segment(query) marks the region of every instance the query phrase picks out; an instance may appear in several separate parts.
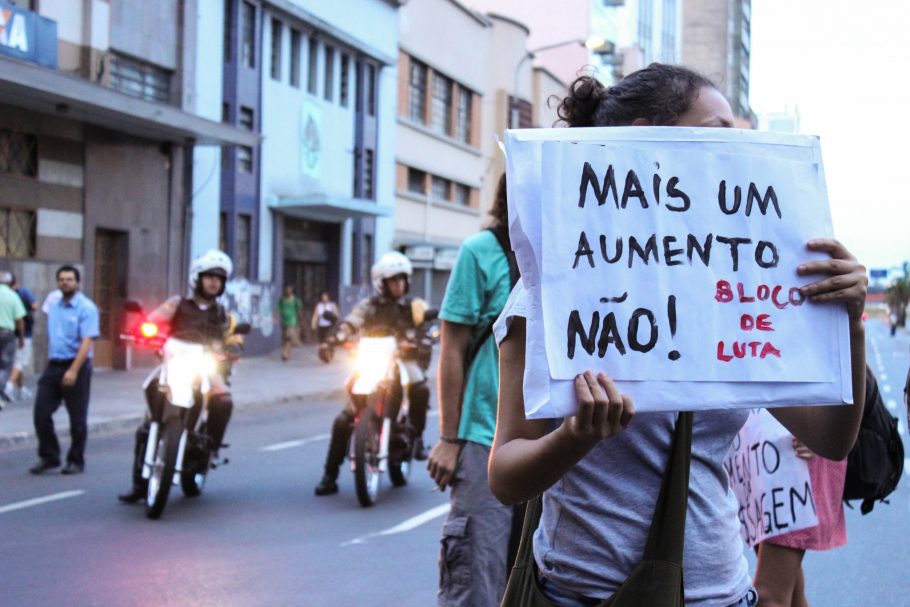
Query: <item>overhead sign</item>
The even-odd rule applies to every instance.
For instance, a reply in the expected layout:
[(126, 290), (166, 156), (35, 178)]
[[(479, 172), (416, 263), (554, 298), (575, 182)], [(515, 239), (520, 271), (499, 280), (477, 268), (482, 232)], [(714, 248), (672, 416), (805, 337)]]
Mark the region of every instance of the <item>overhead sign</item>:
[(0, 1), (0, 54), (32, 62), (53, 69), (57, 69), (57, 25), (55, 21), (40, 16), (35, 13)]

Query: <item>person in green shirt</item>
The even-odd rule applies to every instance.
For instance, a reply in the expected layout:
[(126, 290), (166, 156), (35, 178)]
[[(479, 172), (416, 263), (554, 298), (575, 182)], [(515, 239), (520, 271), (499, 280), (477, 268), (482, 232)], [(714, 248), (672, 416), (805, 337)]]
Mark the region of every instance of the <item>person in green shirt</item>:
[(303, 305), (294, 293), (294, 289), (292, 285), (285, 285), (283, 297), (278, 300), (277, 309), (281, 324), (282, 330), (282, 360), (287, 361), (290, 357), (292, 347), (299, 344), (300, 336), (299, 330), (303, 319)]
[(501, 176), (490, 214), (493, 220), (490, 228), (470, 237), (463, 243), (448, 283), (439, 317), (442, 321), (438, 378), (440, 440), (430, 452), (428, 467), (431, 476), (441, 490), (451, 487), (450, 510), (442, 530), (438, 603), (440, 607), (467, 605), (498, 605), (505, 591), (513, 530), (520, 530), (520, 516), (516, 517), (512, 506), (504, 506), (491, 494), (487, 479), (487, 465), (495, 432), (499, 381), (498, 349), (492, 334), (492, 325), (506, 304), (517, 270), (510, 268), (505, 176)]
[(10, 398), (3, 390), (13, 366), (17, 349), (24, 346), (24, 319), (26, 311), (21, 299), (17, 293), (9, 287), (13, 280), (12, 274), (8, 271), (0, 271), (0, 410), (2, 410), (5, 402), (9, 402)]

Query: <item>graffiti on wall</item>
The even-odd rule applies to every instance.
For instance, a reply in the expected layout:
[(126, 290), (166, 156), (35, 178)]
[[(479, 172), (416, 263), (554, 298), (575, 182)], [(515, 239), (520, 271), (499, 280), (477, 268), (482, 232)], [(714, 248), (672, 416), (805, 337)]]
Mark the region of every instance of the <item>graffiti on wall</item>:
[(228, 281), (223, 298), (223, 303), (228, 310), (237, 316), (238, 322), (248, 322), (254, 331), (258, 330), (264, 337), (268, 337), (274, 332), (273, 303), (275, 299), (274, 285), (264, 283), (254, 283), (242, 278)]

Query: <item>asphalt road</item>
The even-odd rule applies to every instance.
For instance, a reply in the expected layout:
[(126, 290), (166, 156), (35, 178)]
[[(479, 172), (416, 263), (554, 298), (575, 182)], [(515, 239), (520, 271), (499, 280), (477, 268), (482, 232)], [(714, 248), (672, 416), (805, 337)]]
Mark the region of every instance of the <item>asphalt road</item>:
[[(141, 506), (120, 505), (114, 497), (128, 485), (131, 435), (89, 437), (87, 473), (72, 478), (54, 474), (35, 478), (26, 471), (36, 458), (32, 448), (0, 452), (0, 606), (235, 605), (239, 606), (328, 605), (426, 606), (435, 604), (439, 530), (448, 497), (435, 492), (422, 466), (414, 470), (408, 487), (393, 490), (386, 481), (376, 507), (365, 509), (357, 505), (350, 472), (343, 468), (340, 495), (317, 499), (311, 491), (321, 474), (331, 419), (340, 407), (338, 402), (300, 402), (236, 414), (228, 433), (230, 464), (213, 472), (203, 497), (188, 500), (175, 492), (161, 521), (147, 521)], [(910, 605), (907, 545), (910, 538), (910, 481), (906, 477), (888, 504), (878, 504), (867, 517), (855, 510), (847, 512), (849, 545), (829, 552), (809, 552), (804, 561), (808, 598), (813, 606)], [(899, 418), (907, 446), (907, 420), (901, 393), (910, 359), (910, 335), (903, 332), (892, 338), (880, 323), (868, 322), (868, 362), (877, 374), (885, 401)], [(435, 418), (431, 418), (428, 438), (435, 438)], [(904, 474), (910, 477), (910, 458)]]
[[(176, 488), (160, 521), (146, 520), (143, 507), (119, 504), (115, 495), (128, 487), (132, 435), (89, 437), (86, 474), (70, 477), (54, 474), (36, 477), (26, 471), (36, 458), (32, 448), (0, 453), (0, 606), (217, 605), (221, 606), (336, 605), (384, 605), (423, 606), (435, 603), (439, 533), (448, 498), (435, 491), (423, 467), (414, 470), (408, 487), (393, 489), (386, 480), (376, 506), (364, 510), (356, 501), (351, 473), (343, 467), (339, 495), (316, 498), (312, 489), (321, 476), (331, 420), (340, 405), (336, 402), (305, 402), (235, 416), (227, 433), (229, 464), (212, 472), (203, 496), (188, 500)], [(431, 418), (427, 437), (435, 437), (435, 418)]]

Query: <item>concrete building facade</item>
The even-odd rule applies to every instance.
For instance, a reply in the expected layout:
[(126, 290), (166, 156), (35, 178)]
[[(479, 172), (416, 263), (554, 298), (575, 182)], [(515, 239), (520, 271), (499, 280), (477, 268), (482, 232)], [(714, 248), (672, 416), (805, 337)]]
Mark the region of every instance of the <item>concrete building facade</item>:
[[(40, 296), (55, 288), (54, 271), (62, 263), (73, 263), (82, 270), (82, 288), (100, 306), (102, 334), (94, 349), (97, 367), (125, 367), (126, 351), (118, 336), (122, 328), (124, 299), (139, 298), (151, 305), (185, 288), (192, 218), (193, 152), (196, 145), (257, 145), (253, 134), (195, 115), (195, 28), (196, 0), (149, 2), (138, 0), (49, 0), (38, 3), (24, 1), (0, 3), (4, 23), (0, 46), (0, 237), (1, 265), (12, 270)], [(45, 345), (40, 322), (36, 342), (36, 359), (41, 365)], [(30, 55), (25, 51), (43, 49), (43, 54)]]

